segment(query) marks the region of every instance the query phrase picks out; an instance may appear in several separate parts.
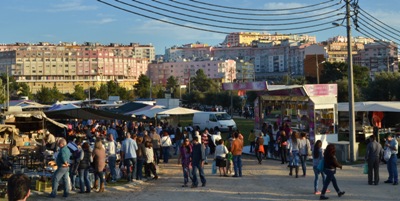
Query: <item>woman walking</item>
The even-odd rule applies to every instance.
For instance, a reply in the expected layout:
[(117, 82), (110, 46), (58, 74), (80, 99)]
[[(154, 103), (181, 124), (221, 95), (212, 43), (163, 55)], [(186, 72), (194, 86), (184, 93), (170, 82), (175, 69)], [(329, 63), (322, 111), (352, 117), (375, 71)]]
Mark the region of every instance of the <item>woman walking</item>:
[(263, 154), (265, 154), (264, 143), (263, 133), (261, 132), (260, 132), (257, 137), (256, 139), (255, 150), (256, 153), (255, 153), (258, 160), (258, 163), (261, 164), (262, 162)]
[(329, 198), (325, 196), (325, 194), (329, 185), (331, 181), (339, 197), (340, 197), (345, 194), (345, 192), (340, 190), (337, 184), (336, 178), (335, 177), (336, 169), (338, 166), (341, 170), (342, 169), (342, 165), (338, 163), (338, 162), (335, 155), (336, 153), (335, 146), (331, 144), (329, 144), (326, 149), (324, 153), (324, 173), (326, 174), (326, 178), (324, 182), (323, 188), (321, 193), (320, 200), (326, 200)]
[(300, 159), (302, 167), (303, 175), (304, 178), (306, 175), (306, 161), (309, 154), (310, 153), (311, 153), (310, 141), (306, 138), (306, 134), (305, 132), (301, 132), (300, 135), (301, 136), (299, 142), (300, 140)]
[(322, 183), (324, 183), (325, 179), (325, 173), (324, 175), (323, 171), (319, 171), (317, 168), (319, 163), (323, 158), (322, 144), (321, 140), (318, 140), (314, 145), (313, 154), (312, 152), (313, 158), (313, 169), (315, 177), (314, 180), (314, 193), (315, 195), (319, 195), (322, 193), (318, 190), (319, 176), (320, 174), (322, 177)]
[(95, 182), (96, 184), (97, 180), (100, 180), (100, 187), (98, 191), (99, 192), (104, 192), (104, 170), (106, 158), (106, 155), (104, 147), (101, 141), (99, 140), (98, 139), (95, 143), (95, 147), (93, 151), (94, 169), (95, 178)]
[(184, 184), (181, 186), (184, 187), (188, 187), (187, 183), (189, 182), (190, 172), (190, 156), (192, 152), (192, 146), (190, 143), (189, 138), (185, 138), (182, 145), (180, 146), (179, 151), (178, 164), (181, 164), (182, 166), (183, 173), (184, 179)]
[[(79, 193), (90, 193), (91, 191), (91, 187), (89, 177), (89, 169), (93, 160), (92, 154), (90, 151), (90, 147), (88, 143), (86, 141), (82, 146), (82, 151), (81, 151), (79, 167), (78, 167), (80, 183), (80, 189)], [(85, 189), (86, 186), (86, 191)]]
[(298, 178), (299, 164), (299, 147), (300, 149), (299, 135), (297, 131), (293, 131), (291, 138), (288, 143), (289, 149), (290, 160), (289, 165), (290, 171), (289, 175), (292, 176), (293, 167), (295, 170), (296, 178)]

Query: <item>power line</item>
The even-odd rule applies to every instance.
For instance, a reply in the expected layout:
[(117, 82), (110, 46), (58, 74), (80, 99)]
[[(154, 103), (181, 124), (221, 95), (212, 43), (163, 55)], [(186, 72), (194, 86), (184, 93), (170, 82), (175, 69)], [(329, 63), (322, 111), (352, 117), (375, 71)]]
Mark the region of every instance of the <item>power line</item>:
[[(326, 17), (324, 17), (317, 19), (305, 21), (295, 22), (288, 23), (270, 24), (261, 24), (247, 23), (243, 23), (232, 21), (225, 21), (214, 19), (197, 16), (187, 14), (173, 11), (155, 6), (145, 3), (134, 0), (133, 1), (146, 6), (160, 10), (180, 15), (194, 18), (198, 19), (207, 20), (213, 22), (218, 22), (228, 24), (234, 24), (250, 26), (284, 26), (300, 24), (308, 23), (317, 21), (322, 20), (327, 20), (331, 18), (335, 17), (338, 15), (333, 15)], [(125, 4), (124, 2), (117, 0), (117, 1), (122, 3)]]
[(381, 25), (381, 24), (376, 23), (374, 20), (372, 20), (365, 15), (361, 13), (361, 15), (365, 17), (367, 19), (380, 27), (393, 34), (400, 37), (400, 35), (395, 32), (394, 32), (386, 27)]
[[(116, 1), (118, 2), (125, 5), (141, 10), (147, 11), (147, 12), (162, 16), (173, 19), (185, 22), (193, 23), (198, 25), (202, 25), (211, 27), (215, 27), (224, 29), (239, 30), (258, 31), (283, 31), (298, 30), (317, 27), (324, 25), (326, 25), (326, 22), (300, 27), (285, 28), (279, 29), (269, 29), (249, 28), (242, 28), (236, 27), (224, 26), (199, 22), (194, 21), (181, 18), (178, 18), (173, 16), (167, 15), (141, 7), (130, 4), (117, 0)], [(317, 29), (320, 30), (322, 29)]]
[(391, 29), (396, 30), (394, 31), (400, 32), (400, 31), (390, 26), (376, 18), (364, 10), (358, 6), (358, 10), (359, 9), (365, 13), (369, 16), (376, 20), (377, 21), (383, 24)]
[(96, 0), (99, 2), (104, 4), (115, 8), (123, 11), (131, 13), (137, 15), (154, 20), (178, 26), (192, 29), (204, 31), (209, 32), (225, 34), (229, 34), (229, 32), (218, 31), (214, 30), (200, 28), (186, 25), (184, 25), (172, 22), (160, 19), (145, 15), (135, 12), (119, 7), (109, 3), (105, 2), (102, 0)]
[[(279, 13), (271, 14), (253, 13), (234, 12), (226, 11), (222, 11), (225, 13), (233, 14), (238, 15), (245, 15), (264, 16), (274, 16), (281, 15), (279, 16), (289, 15), (304, 14), (316, 11), (316, 9), (314, 10), (308, 10), (299, 12), (287, 13)], [(191, 4), (180, 2), (179, 2), (176, 0), (169, 0), (177, 4), (183, 5), (187, 6), (204, 10), (212, 11), (217, 12), (221, 12), (221, 10), (214, 9), (201, 7), (202, 6), (196, 6)], [(322, 8), (318, 9), (319, 10), (324, 9), (337, 5), (337, 2), (336, 4)]]
[[(151, 0), (154, 2), (167, 6), (178, 9), (183, 10), (187, 12), (202, 14), (210, 16), (218, 17), (223, 18), (233, 19), (251, 21), (284, 21), (299, 20), (299, 17), (287, 18), (276, 18), (272, 19), (262, 18), (244, 18), (232, 16), (226, 16), (212, 13), (208, 12), (203, 12), (198, 10), (194, 10), (181, 7), (169, 4), (156, 0)], [(339, 11), (343, 8), (343, 6), (340, 8), (338, 8), (334, 10), (328, 11), (323, 13), (319, 13), (314, 15), (304, 16), (301, 17), (301, 19), (319, 17), (324, 16)]]
[[(382, 37), (383, 38), (387, 38), (384, 35), (387, 35), (391, 37), (393, 39), (397, 41), (400, 41), (399, 39), (388, 34), (380, 30), (377, 30), (380, 32), (375, 31), (370, 28), (368, 29), (370, 30), (376, 34)], [(368, 27), (363, 23), (365, 23), (371, 27), (377, 29), (376, 27), (368, 22), (361, 18), (358, 18), (362, 20), (358, 22), (362, 25), (364, 25), (364, 27)], [(385, 34), (383, 35), (381, 34)]]
[[(198, 1), (194, 0), (190, 0), (190, 1), (214, 7), (224, 8), (236, 10), (254, 11), (285, 11), (301, 9), (313, 7), (329, 3), (330, 2), (334, 1), (335, 0), (330, 0), (323, 2), (306, 6), (298, 7), (289, 8), (279, 9), (253, 9), (243, 8), (233, 7), (225, 6), (214, 4)], [(335, 4), (339, 4), (341, 3), (337, 3)]]

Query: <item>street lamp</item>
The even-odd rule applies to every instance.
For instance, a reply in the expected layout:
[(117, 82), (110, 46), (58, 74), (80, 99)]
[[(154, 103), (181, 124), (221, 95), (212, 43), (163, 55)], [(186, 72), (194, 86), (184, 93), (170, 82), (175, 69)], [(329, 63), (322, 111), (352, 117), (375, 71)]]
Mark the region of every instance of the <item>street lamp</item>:
[[(351, 24), (350, 17), (351, 19), (350, 12), (351, 14), (350, 5), (350, 1), (352, 0), (345, 0), (346, 4), (346, 21), (347, 39), (347, 43), (348, 65), (348, 89), (349, 117), (349, 132), (350, 154), (350, 161), (353, 162), (357, 159), (355, 147), (356, 142), (355, 133), (355, 123), (354, 102), (354, 95), (353, 90), (354, 92), (353, 73), (353, 60), (352, 56), (351, 35)], [(336, 23), (332, 23), (333, 25), (338, 26), (343, 26), (340, 24)]]
[(317, 84), (320, 84), (319, 67), (319, 65), (325, 63), (325, 61), (323, 61), (319, 63), (318, 64), (318, 60), (316, 57), (316, 65), (317, 69), (316, 67), (317, 73)]

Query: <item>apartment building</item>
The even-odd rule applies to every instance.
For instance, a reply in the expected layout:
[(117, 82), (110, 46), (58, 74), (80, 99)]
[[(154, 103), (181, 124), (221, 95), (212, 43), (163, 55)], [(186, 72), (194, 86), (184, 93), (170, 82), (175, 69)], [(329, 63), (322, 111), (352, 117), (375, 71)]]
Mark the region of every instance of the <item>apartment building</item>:
[(148, 75), (150, 78), (152, 83), (166, 85), (168, 78), (172, 76), (177, 79), (180, 85), (188, 85), (191, 78), (196, 76), (196, 72), (201, 68), (207, 76), (211, 79), (217, 80), (220, 82), (233, 82), (236, 78), (236, 62), (233, 60), (204, 60), (202, 61), (188, 61), (174, 62), (152, 63), (148, 65)]
[(124, 45), (118, 44), (103, 45), (98, 43), (85, 43), (81, 45), (74, 43), (68, 43), (52, 44), (43, 42), (38, 44), (32, 44), (18, 43), (10, 45), (0, 45), (0, 70), (4, 72), (8, 71), (10, 75), (14, 76), (17, 82), (23, 82), (29, 85), (32, 93), (36, 93), (42, 86), (51, 88), (55, 86), (63, 93), (72, 93), (75, 85), (82, 85), (86, 90), (90, 87), (99, 87), (101, 84), (111, 80), (117, 81), (122, 86), (128, 89), (132, 89), (140, 74), (147, 74), (147, 66), (151, 58), (155, 58), (154, 51), (154, 47), (150, 45), (146, 46), (141, 46), (137, 44)]
[(224, 46), (229, 47), (245, 46), (249, 46), (251, 45), (253, 41), (276, 41), (289, 40), (302, 41), (308, 43), (316, 43), (316, 37), (314, 36), (303, 35), (283, 34), (276, 33), (272, 34), (268, 33), (250, 32), (235, 32), (227, 35), (223, 43)]
[(398, 49), (397, 44), (392, 42), (382, 41), (377, 41), (369, 44), (365, 44), (364, 49), (358, 51), (357, 55), (355, 55), (353, 60), (354, 64), (368, 67), (370, 70), (370, 75), (373, 79), (375, 73), (384, 71), (389, 72), (398, 72), (399, 68), (398, 67)]

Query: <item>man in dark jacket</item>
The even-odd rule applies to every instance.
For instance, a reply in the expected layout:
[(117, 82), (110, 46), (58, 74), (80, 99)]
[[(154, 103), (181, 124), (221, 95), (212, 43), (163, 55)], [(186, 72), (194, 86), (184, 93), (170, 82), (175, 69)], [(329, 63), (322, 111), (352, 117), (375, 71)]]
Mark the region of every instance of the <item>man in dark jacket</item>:
[(383, 152), (382, 146), (375, 139), (377, 138), (373, 135), (372, 134), (369, 138), (370, 142), (367, 146), (366, 155), (366, 160), (368, 163), (368, 184), (371, 185), (378, 185), (379, 181), (379, 165)]
[(197, 172), (197, 168), (198, 170), (200, 175), (200, 179), (202, 183), (202, 187), (204, 187), (206, 185), (206, 181), (204, 173), (204, 168), (203, 170), (205, 158), (205, 150), (204, 145), (200, 144), (197, 136), (196, 135), (193, 139), (193, 144), (191, 156), (192, 168), (192, 177), (193, 175), (192, 184), (191, 188), (196, 188), (198, 185)]

